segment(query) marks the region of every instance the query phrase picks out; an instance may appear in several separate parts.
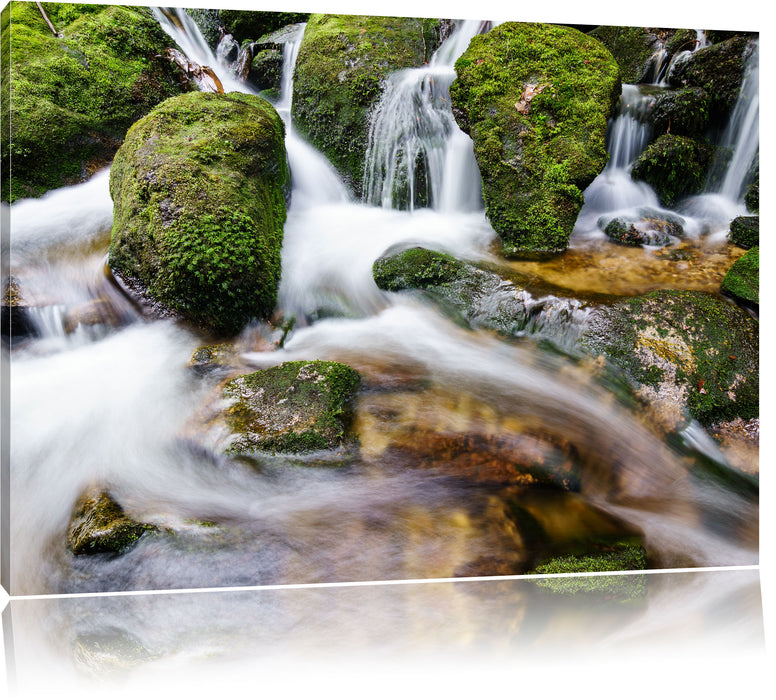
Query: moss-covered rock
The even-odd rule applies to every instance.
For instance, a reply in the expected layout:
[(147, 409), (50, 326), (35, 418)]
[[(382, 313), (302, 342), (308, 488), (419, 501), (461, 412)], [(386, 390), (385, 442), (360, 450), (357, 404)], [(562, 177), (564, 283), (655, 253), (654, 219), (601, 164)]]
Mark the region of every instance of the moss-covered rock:
[(283, 64), (283, 58), (282, 51), (278, 48), (262, 48), (257, 50), (252, 59), (248, 79), (260, 90), (280, 90)]
[(382, 95), (384, 78), (390, 73), (399, 69), (419, 66), (428, 61), (438, 44), (439, 20), (406, 18), (331, 15), (312, 15), (307, 25), (296, 64), (292, 110), (294, 124), (302, 134), (332, 162), (356, 197), (361, 197), (365, 154), (367, 148), (371, 110)]
[(582, 190), (597, 176), (607, 162), (605, 139), (607, 120), (621, 91), (619, 70), (609, 51), (593, 38), (566, 26), (507, 22), (474, 39), (456, 63), (457, 77), (450, 90), (455, 118), (462, 129), (471, 136), (482, 179), (487, 216), (502, 241), (504, 255), (541, 258), (564, 251), (583, 202)]
[(587, 327), (579, 341), (579, 347), (586, 352), (604, 355), (640, 387), (640, 394), (649, 400), (680, 411), (689, 410), (690, 415), (705, 424), (718, 420), (736, 417), (748, 418), (759, 415), (759, 324), (744, 311), (713, 294), (701, 292), (662, 290), (620, 301), (610, 306), (599, 307), (589, 317)]
[(219, 14), (219, 10), (214, 9), (194, 8), (188, 8), (184, 11), (190, 16), (197, 26), (202, 34), (203, 38), (211, 50), (215, 51), (221, 36), (222, 22)]
[(669, 207), (685, 196), (701, 192), (705, 184), (707, 172), (714, 156), (714, 149), (707, 144), (687, 137), (670, 134), (664, 134), (648, 146), (635, 162), (630, 172), (634, 179), (647, 182), (655, 191), (661, 203)]
[(246, 40), (253, 41), (287, 25), (307, 21), (310, 13), (295, 13), (264, 11), (242, 11), (221, 9), (219, 14), (226, 33), (231, 34), (240, 45)]
[(698, 87), (690, 87), (665, 92), (658, 95), (649, 114), (649, 121), (656, 135), (668, 133), (696, 138), (701, 137), (707, 128), (710, 118), (711, 97), (706, 91)]
[(622, 81), (626, 83), (636, 84), (644, 81), (650, 70), (650, 59), (661, 46), (660, 37), (653, 31), (647, 28), (618, 26), (599, 26), (588, 34), (598, 40), (610, 51), (620, 68)]
[(120, 554), (134, 546), (139, 538), (147, 532), (159, 531), (157, 527), (150, 524), (137, 522), (126, 516), (120, 505), (116, 503), (108, 492), (97, 489), (91, 489), (81, 497), (75, 507), (68, 531), (68, 548), (76, 555), (106, 553)]
[(115, 206), (109, 261), (111, 268), (131, 286), (138, 287), (158, 303), (203, 328), (221, 334), (236, 334), (249, 320), (269, 316), (275, 306), (280, 270), (280, 253), (290, 179), (284, 145), (284, 125), (273, 107), (259, 97), (240, 94), (191, 93), (167, 100), (132, 127), (111, 168), (110, 190)]
[(749, 39), (744, 36), (735, 36), (727, 40), (696, 51), (685, 61), (676, 66), (669, 80), (674, 86), (703, 88), (710, 98), (709, 112), (712, 124), (721, 126), (726, 123), (740, 92), (745, 70), (745, 62), (751, 50)]
[[(744, 199), (747, 210), (753, 213), (759, 213), (759, 162), (754, 176), (754, 180), (748, 185)], [(759, 154), (758, 156), (758, 162), (759, 160)]]
[(722, 292), (742, 302), (759, 306), (759, 245), (750, 249), (733, 264), (724, 277), (721, 286)]
[(730, 223), (729, 239), (738, 246), (745, 249), (748, 249), (759, 245), (759, 216), (741, 216), (736, 218)]
[(2, 198), (7, 201), (43, 194), (47, 190), (86, 179), (98, 168), (109, 163), (130, 125), (162, 100), (188, 89), (183, 74), (165, 55), (166, 49), (175, 45), (146, 8), (77, 4), (41, 3), (61, 36), (54, 36), (33, 2), (10, 3), (9, 21), (3, 28), (13, 60), (4, 64), (3, 102), (9, 105), (10, 139), (3, 139), (2, 162), (13, 161), (13, 178), (4, 178)]
[(640, 246), (644, 245), (662, 247), (669, 245), (674, 238), (680, 238), (684, 235), (683, 221), (680, 217), (671, 215), (666, 212), (659, 212), (649, 208), (645, 208), (633, 215), (620, 215), (608, 221), (603, 216), (598, 225), (612, 241), (622, 245), (633, 246)]
[(223, 416), (232, 435), (227, 453), (238, 455), (249, 455), (257, 451), (268, 451), (298, 453), (335, 448), (354, 443), (357, 438), (352, 432), (352, 405), (360, 385), (360, 375), (353, 369), (340, 363), (325, 361), (293, 361), (238, 377), (227, 383), (223, 390), (223, 397), (230, 403)]
[(463, 321), (468, 325), (492, 329), (507, 335), (517, 334), (525, 328), (529, 317), (525, 298), (531, 299), (522, 289), (498, 275), (457, 259), (447, 254), (418, 247), (381, 257), (373, 264), (373, 276), (378, 287), (387, 291), (422, 290), (444, 307), (448, 314)]

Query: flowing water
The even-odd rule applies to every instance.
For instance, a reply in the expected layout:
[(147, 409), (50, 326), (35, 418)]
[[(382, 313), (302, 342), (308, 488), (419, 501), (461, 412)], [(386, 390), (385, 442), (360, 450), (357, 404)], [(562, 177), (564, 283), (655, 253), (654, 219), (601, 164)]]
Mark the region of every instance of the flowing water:
[[(11, 368), (12, 590), (15, 594), (418, 578), (521, 572), (532, 560), (531, 539), (508, 514), (515, 504), (538, 520), (558, 545), (573, 543), (579, 536), (640, 532), (660, 566), (753, 564), (757, 562), (757, 506), (733, 491), (688, 477), (687, 462), (697, 458), (723, 460), (705, 433), (694, 423), (669, 441), (616, 385), (599, 382), (588, 368), (559, 351), (570, 314), (545, 315), (537, 325), (555, 349), (528, 335), (512, 342), (453, 322), (421, 297), (379, 291), (372, 278), (372, 263), (387, 251), (421, 244), (470, 260), (497, 263), (490, 250), (496, 238), (483, 212), (470, 140), (457, 129), (443, 98), (454, 75), (450, 66), (482, 24), (463, 22), (426, 68), (394, 74), (372, 123), (367, 201), (352, 201), (327, 160), (297, 135), (290, 118), (291, 75), (304, 26), (289, 34), (284, 53), (284, 81), (277, 107), (285, 121), (293, 190), (284, 235), (279, 311), (298, 320), (282, 349), (261, 352), (254, 341), (261, 328), (248, 328), (237, 342), (242, 372), (292, 359), (333, 359), (353, 365), (366, 379), (355, 413), (361, 444), (356, 454), (233, 460), (213, 451), (192, 426), (222, 376), (196, 374), (186, 365), (203, 338), (170, 320), (146, 320), (116, 287), (105, 265), (112, 216), (105, 171), (84, 184), (12, 205), (12, 268), (24, 297), (35, 305), (37, 334), (14, 347)], [(164, 528), (121, 556), (72, 557), (64, 547), (68, 521), (79, 494), (92, 485), (105, 486), (132, 517)], [(608, 212), (654, 201), (641, 185), (622, 202), (626, 169), (637, 153), (640, 128), (625, 111), (621, 120), (636, 135), (612, 140), (613, 163), (601, 176), (617, 178), (598, 198), (592, 185), (583, 224)], [(226, 90), (251, 91), (220, 64), (183, 11), (155, 15), (192, 61), (213, 67)], [(528, 462), (580, 474), (579, 494), (492, 484)], [(421, 208), (414, 186), (419, 161), (430, 197)], [(601, 240), (583, 229), (574, 244), (589, 253)], [(394, 199), (398, 179), (408, 184), (410, 193)], [(103, 313), (75, 313), (84, 304), (97, 305)], [(639, 102), (638, 90), (627, 87), (624, 96)], [(424, 125), (415, 132), (406, 124), (420, 120)], [(542, 296), (525, 292), (527, 305)]]

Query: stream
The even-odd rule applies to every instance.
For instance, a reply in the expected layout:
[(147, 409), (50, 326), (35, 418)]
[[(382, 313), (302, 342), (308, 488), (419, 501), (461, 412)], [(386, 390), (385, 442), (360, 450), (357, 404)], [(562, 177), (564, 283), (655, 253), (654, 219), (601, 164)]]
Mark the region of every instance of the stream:
[[(758, 145), (756, 99), (734, 116), (725, 138), (736, 154), (721, 187), (683, 203), (686, 255), (667, 261), (652, 247), (627, 249), (609, 243), (595, 221), (646, 205), (659, 208), (651, 188), (630, 178), (627, 170), (647, 141), (638, 117), (642, 87), (624, 85), (622, 113), (609, 127), (610, 163), (590, 187), (567, 253), (548, 263), (503, 261), (495, 253), (496, 236), (486, 219), (471, 140), (456, 127), (446, 99), (455, 60), (489, 23), (462, 21), (427, 66), (395, 73), (373, 117), (363, 201), (353, 199), (327, 160), (297, 134), (290, 120), (293, 67), (305, 27), (299, 24), (285, 41), (283, 85), (276, 107), (287, 124), (286, 142), (293, 187), (284, 236), (278, 311), (298, 321), (281, 350), (265, 350), (257, 340), (264, 330), (248, 327), (237, 341), (244, 372), (297, 359), (332, 359), (352, 365), (366, 380), (355, 411), (361, 449), (342, 466), (330, 455), (261, 457), (257, 466), (209, 451), (190, 436), (190, 422), (222, 377), (197, 375), (187, 364), (206, 339), (173, 320), (148, 320), (114, 283), (106, 262), (113, 213), (106, 169), (85, 183), (12, 204), (11, 267), (32, 307), (37, 337), (14, 346), (11, 365), (11, 589), (14, 595), (439, 578), (519, 573), (533, 560), (530, 541), (508, 515), (514, 502), (531, 512), (559, 544), (621, 531), (640, 533), (659, 568), (746, 565), (758, 563), (757, 505), (720, 486), (689, 479), (686, 460), (697, 454), (725, 462), (709, 436), (694, 422), (670, 442), (650, 419), (566, 352), (574, 324), (584, 324), (584, 303), (536, 321), (540, 332), (509, 340), (459, 325), (418, 296), (380, 291), (372, 279), (372, 263), (388, 251), (419, 245), (529, 276), (527, 304), (547, 298), (547, 288), (561, 286), (583, 303), (600, 294), (638, 294), (663, 287), (718, 291), (720, 279), (737, 255), (725, 238), (731, 219), (745, 212), (741, 184)], [(123, 556), (74, 557), (64, 546), (72, 508), (80, 495), (93, 484), (106, 484), (127, 513), (175, 534), (143, 538)], [(497, 487), (477, 475), (510, 468), (518, 452), (562, 469), (571, 459), (586, 477), (580, 493)], [(226, 90), (252, 91), (215, 58), (185, 11), (153, 12), (191, 61), (214, 68)], [(750, 68), (744, 90), (758, 90), (757, 66)], [(426, 163), (423, 189), (416, 188), (418, 159)]]

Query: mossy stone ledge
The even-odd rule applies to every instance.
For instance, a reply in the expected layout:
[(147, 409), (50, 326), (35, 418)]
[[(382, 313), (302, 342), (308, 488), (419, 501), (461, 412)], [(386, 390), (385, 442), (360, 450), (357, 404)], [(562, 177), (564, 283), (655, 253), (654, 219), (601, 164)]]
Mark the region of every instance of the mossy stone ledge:
[(690, 291), (662, 290), (619, 301), (611, 305), (598, 307), (588, 319), (586, 328), (578, 342), (579, 349), (585, 352), (604, 356), (623, 371), (638, 388), (640, 395), (669, 414), (673, 412), (679, 424), (685, 412), (705, 425), (721, 420), (736, 418), (748, 419), (759, 415), (759, 323), (742, 309), (711, 293)]
[(268, 318), (275, 306), (280, 273), (280, 254), (290, 180), (284, 141), (284, 125), (271, 104), (256, 96), (240, 94), (191, 93), (166, 100), (131, 128), (111, 168), (110, 189), (115, 207), (109, 258), (111, 269), (129, 285), (172, 313), (215, 335), (236, 335), (250, 320)]
[(231, 434), (226, 453), (234, 455), (251, 455), (258, 452), (305, 453), (357, 445), (357, 438), (352, 429), (352, 408), (362, 380), (357, 371), (346, 365), (330, 361), (310, 361), (292, 361), (231, 379), (224, 387), (222, 396), (230, 406), (221, 414)]
[(487, 217), (502, 241), (504, 254), (509, 257), (546, 258), (563, 252), (584, 201), (582, 192), (602, 170), (608, 159), (605, 144), (607, 121), (621, 93), (620, 71), (610, 52), (595, 39), (575, 29), (556, 25), (508, 22), (472, 39), (467, 51), (456, 62), (457, 77), (450, 90), (454, 115), (460, 127), (472, 137), (482, 180)]
[(189, 89), (185, 76), (166, 56), (166, 49), (175, 45), (146, 8), (81, 4), (41, 3), (60, 36), (54, 36), (35, 4), (31, 2), (11, 2), (2, 29), (5, 50), (2, 101), (7, 106), (10, 128), (3, 136), (2, 155), (5, 173), (12, 160), (13, 178), (3, 178), (2, 200), (12, 202), (18, 198), (37, 197), (49, 190), (88, 179), (96, 170), (109, 164), (130, 125), (163, 100)]
[(409, 18), (313, 14), (309, 19), (297, 59), (293, 92), (292, 115), (295, 127), (330, 160), (356, 197), (361, 197), (365, 154), (367, 149), (371, 111), (381, 97), (386, 76), (396, 70), (420, 66), (427, 62), (439, 44), (440, 20)]

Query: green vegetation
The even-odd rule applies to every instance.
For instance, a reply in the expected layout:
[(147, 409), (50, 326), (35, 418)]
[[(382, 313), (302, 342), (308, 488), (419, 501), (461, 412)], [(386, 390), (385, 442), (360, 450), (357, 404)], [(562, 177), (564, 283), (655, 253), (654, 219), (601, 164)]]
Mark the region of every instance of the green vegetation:
[(669, 132), (675, 135), (702, 138), (708, 126), (710, 119), (711, 98), (708, 92), (698, 87), (690, 87), (662, 93), (656, 99), (653, 107), (649, 115), (649, 120), (656, 134), (664, 134)]
[(130, 125), (161, 101), (186, 89), (182, 74), (165, 55), (165, 49), (173, 43), (145, 8), (75, 4), (42, 3), (46, 12), (62, 36), (55, 38), (33, 2), (12, 2), (10, 6), (10, 18), (3, 26), (3, 45), (8, 45), (11, 59), (4, 70), (3, 103), (9, 105), (10, 139), (4, 139), (2, 156), (6, 173), (8, 161), (13, 160), (13, 179), (4, 178), (3, 199), (9, 201), (24, 197), (39, 196), (50, 189), (86, 179), (97, 169), (108, 164)]
[(482, 177), (487, 216), (502, 240), (504, 255), (520, 257), (544, 257), (563, 252), (583, 202), (582, 190), (597, 176), (607, 162), (605, 139), (607, 120), (621, 91), (619, 70), (610, 53), (599, 42), (575, 29), (556, 25), (505, 23), (472, 40), (468, 49), (456, 63), (457, 80), (451, 86), (452, 107), (458, 124), (474, 141), (475, 153)]
[(642, 82), (649, 71), (649, 60), (657, 48), (657, 37), (646, 28), (615, 26), (600, 26), (589, 32), (590, 36), (598, 40), (610, 51), (620, 68), (622, 81), (631, 84)]
[(408, 18), (331, 15), (312, 15), (308, 23), (296, 65), (292, 113), (294, 123), (301, 133), (332, 162), (356, 196), (361, 197), (365, 154), (368, 143), (369, 122), (372, 109), (382, 95), (384, 76), (399, 69), (419, 66), (428, 61), (439, 43), (438, 32), (439, 21)]
[(748, 249), (759, 245), (759, 216), (742, 216), (735, 219), (731, 222), (729, 235), (729, 239), (736, 245), (744, 249)]
[(662, 204), (669, 207), (675, 204), (681, 197), (701, 192), (705, 183), (706, 175), (714, 155), (713, 147), (688, 137), (671, 134), (664, 134), (646, 148), (633, 165), (631, 174), (634, 179), (645, 181), (654, 189)]
[(310, 13), (293, 13), (266, 11), (249, 11), (227, 10), (221, 9), (219, 13), (221, 21), (227, 33), (232, 35), (237, 42), (242, 44), (244, 40), (254, 41), (270, 33), (287, 25), (307, 21)]
[(240, 94), (190, 93), (165, 101), (130, 129), (111, 169), (111, 195), (114, 201), (114, 219), (109, 260), (112, 269), (131, 283), (136, 282), (155, 300), (206, 330), (221, 334), (235, 334), (250, 320), (269, 316), (274, 308), (280, 271), (280, 252), (290, 180), (284, 145), (284, 127), (273, 107), (262, 98)]
[(755, 305), (759, 304), (759, 246), (756, 245), (739, 258), (731, 267), (723, 279), (721, 287), (722, 292), (729, 295), (738, 300)]
[(226, 452), (236, 455), (249, 455), (256, 451), (266, 451), (298, 453), (335, 448), (356, 441), (351, 429), (352, 405), (361, 382), (359, 374), (350, 367), (336, 362), (322, 361), (293, 361), (238, 377), (228, 382), (223, 391), (224, 398), (232, 402), (225, 415), (227, 423), (234, 434), (234, 438)]

